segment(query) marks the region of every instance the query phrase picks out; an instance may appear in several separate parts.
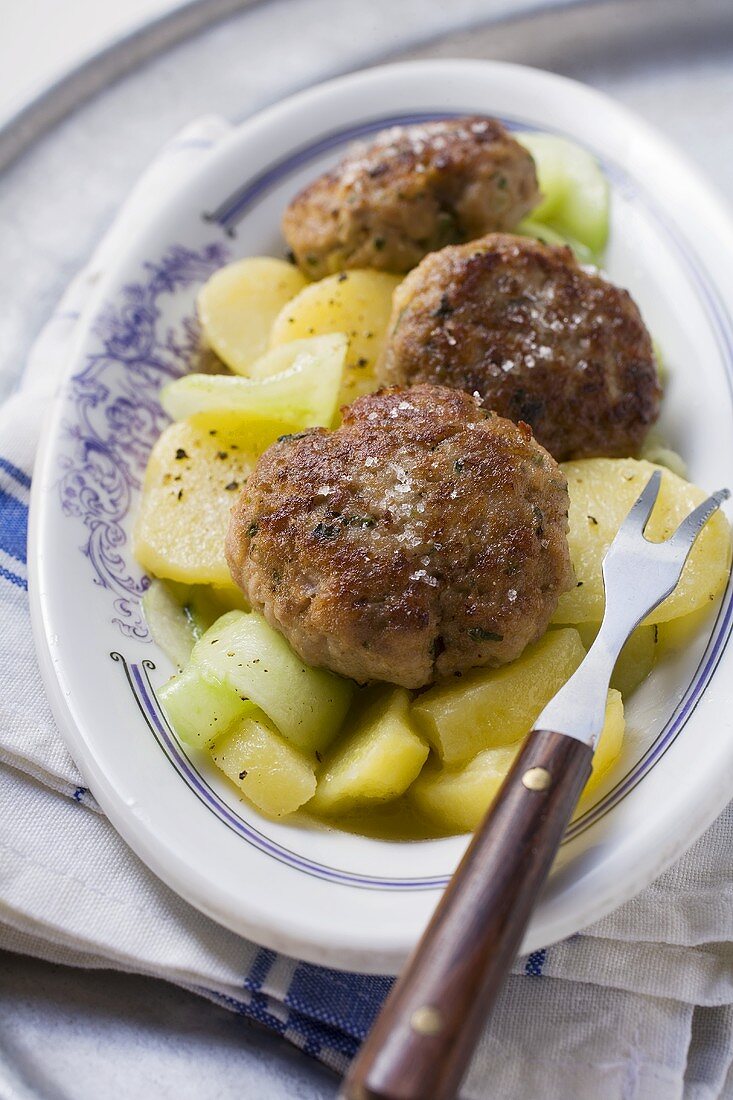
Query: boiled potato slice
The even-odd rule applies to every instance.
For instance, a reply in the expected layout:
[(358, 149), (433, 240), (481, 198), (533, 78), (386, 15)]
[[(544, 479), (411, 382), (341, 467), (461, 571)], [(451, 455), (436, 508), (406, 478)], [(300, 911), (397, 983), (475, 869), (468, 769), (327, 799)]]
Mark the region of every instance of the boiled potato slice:
[(355, 270), (332, 275), (308, 286), (283, 308), (274, 322), (270, 337), (270, 346), (275, 347), (299, 338), (330, 333), (345, 333), (350, 338), (339, 400), (339, 404), (349, 403), (359, 396), (375, 389), (374, 368), (383, 346), (391, 310), (392, 294), (401, 279), (391, 274), (367, 270)]
[[(627, 698), (644, 682), (656, 663), (658, 652), (658, 628), (656, 624), (642, 624), (631, 635), (622, 649), (611, 677), (610, 686), (618, 691), (623, 698)], [(583, 627), (588, 624), (580, 624), (581, 637), (583, 637)]]
[(314, 760), (309, 759), (281, 736), (262, 711), (253, 707), (247, 715), (238, 721), (231, 731), (217, 740), (211, 751), (212, 760), (255, 806), (270, 816), (277, 817), (292, 813), (312, 797), (316, 787)]
[(417, 734), (410, 720), (409, 693), (403, 688), (377, 689), (376, 695), (366, 707), (350, 734), (338, 743), (319, 773), (316, 795), (308, 807), (310, 812), (325, 814), (340, 813), (386, 802), (402, 795), (419, 773), (428, 755), (428, 746)]
[(209, 584), (232, 587), (233, 583), (224, 554), (224, 542), (231, 508), (257, 459), (241, 429), (213, 428), (190, 419), (170, 425), (164, 430), (153, 447), (146, 470), (140, 507), (133, 535), (133, 552), (143, 568), (158, 576), (192, 584)]
[(608, 693), (604, 727), (593, 757), (592, 773), (587, 783), (583, 793), (584, 798), (591, 794), (600, 781), (610, 769), (621, 752), (625, 730), (625, 721), (623, 700), (619, 691), (611, 688)]
[[(598, 458), (565, 463), (561, 467), (567, 479), (570, 497), (569, 545), (578, 585), (560, 598), (553, 622), (562, 623), (600, 622), (605, 606), (601, 568), (602, 560), (616, 532), (651, 475), (657, 469), (662, 469), (662, 481), (659, 496), (647, 529), (649, 537), (657, 540), (668, 536), (685, 516), (708, 496), (703, 490), (685, 481), (670, 471), (642, 460)], [(713, 601), (723, 588), (730, 568), (730, 528), (724, 515), (718, 511), (708, 522), (695, 543), (677, 588), (645, 621), (662, 622), (687, 614)]]
[(625, 719), (622, 695), (616, 689), (611, 689), (608, 694), (605, 724), (594, 755), (591, 775), (583, 791), (574, 815), (574, 819), (580, 816), (592, 805), (597, 788), (617, 760), (622, 748), (625, 731)]
[(442, 832), (454, 834), (473, 831), (479, 824), (499, 789), (519, 749), (519, 744), (488, 749), (479, 753), (460, 769), (443, 768), (436, 759), (426, 765), (410, 788), (407, 797), (418, 812), (428, 819), (432, 827)]
[(707, 604), (695, 612), (658, 625), (658, 659), (688, 648), (704, 629), (708, 634), (712, 628), (714, 620), (712, 613), (713, 608), (711, 604)]
[[(518, 744), (485, 749), (460, 769), (444, 768), (435, 760), (426, 765), (408, 791), (408, 799), (420, 814), (429, 820), (433, 827), (447, 833), (471, 832), (479, 825), (500, 787), (520, 748)], [(594, 759), (593, 772), (585, 789), (584, 800), (607, 771), (620, 751), (624, 730), (623, 706), (619, 693), (611, 690), (608, 696), (605, 724)]]
[(229, 729), (236, 720), (244, 716), (251, 704), (243, 700), (233, 688), (219, 681), (203, 677), (190, 663), (183, 671), (169, 680), (158, 692), (158, 699), (171, 725), (181, 740), (195, 747), (202, 747)]
[(270, 626), (260, 614), (232, 611), (220, 618), (197, 642), (192, 653), (191, 664), (205, 679), (227, 684), (242, 697), (250, 700), (260, 707), (282, 735), (296, 747), (310, 754), (325, 750), (338, 732), (348, 709), (354, 689), (354, 683), (325, 670), (306, 666), (281, 634)]
[[(616, 664), (610, 681), (611, 687), (616, 688), (624, 698), (631, 694), (646, 678), (653, 668), (657, 658), (659, 628), (655, 625), (643, 624), (633, 631), (622, 649)], [(585, 623), (576, 625), (585, 649), (590, 649), (599, 629), (600, 623)]]
[(332, 424), (337, 407), (347, 345), (347, 338), (340, 333), (294, 342), (277, 354), (278, 370), (262, 370), (261, 377), (248, 378), (218, 375), (192, 374), (186, 375), (167, 385), (160, 393), (161, 404), (170, 417), (177, 420), (200, 414), (224, 414), (254, 425), (276, 421), (291, 431)]
[(532, 212), (532, 220), (544, 222), (564, 236), (575, 238), (597, 255), (602, 251), (608, 238), (609, 220), (609, 190), (607, 181), (595, 157), (577, 144), (559, 136), (536, 132), (517, 132), (514, 136), (531, 154), (535, 162), (539, 185), (543, 200)]
[(254, 257), (234, 262), (219, 269), (208, 280), (199, 293), (197, 306), (204, 339), (226, 365), (238, 374), (247, 374), (249, 366), (266, 351), (269, 333), (272, 323), (284, 305), (307, 285), (304, 277), (294, 265), (272, 257)]
[(551, 630), (526, 650), (520, 658), (498, 669), (474, 670), (451, 682), (433, 687), (416, 699), (411, 710), (419, 728), (446, 766), (454, 766), (469, 760), (482, 750), (513, 743), (528, 733), (541, 710), (578, 667), (586, 654), (579, 635), (575, 629)]

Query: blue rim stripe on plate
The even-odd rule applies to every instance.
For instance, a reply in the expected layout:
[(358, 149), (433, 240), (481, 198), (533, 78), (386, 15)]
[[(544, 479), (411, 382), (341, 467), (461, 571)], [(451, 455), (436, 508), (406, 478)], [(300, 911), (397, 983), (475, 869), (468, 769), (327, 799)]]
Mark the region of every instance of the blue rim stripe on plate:
[(369, 120), (334, 131), (284, 157), (254, 177), (229, 196), (212, 212), (204, 214), (204, 220), (220, 225), (230, 236), (234, 234), (236, 226), (253, 204), (286, 176), (322, 154), (347, 143), (377, 132), (391, 126), (399, 126), (463, 116), (469, 112), (442, 112), (437, 111), (416, 113)]

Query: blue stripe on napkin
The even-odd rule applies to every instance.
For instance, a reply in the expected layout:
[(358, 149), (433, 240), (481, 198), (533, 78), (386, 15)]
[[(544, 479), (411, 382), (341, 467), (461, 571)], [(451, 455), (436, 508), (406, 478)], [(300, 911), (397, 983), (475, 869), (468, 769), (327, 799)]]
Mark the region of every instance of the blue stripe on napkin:
[(27, 580), (24, 578), (0, 565), (0, 579), (7, 581), (11, 584), (27, 591)]
[(344, 1030), (356, 1039), (363, 1039), (372, 1025), (378, 1008), (391, 988), (392, 979), (387, 977), (348, 973), (302, 963), (296, 967), (285, 999), (286, 1003), (300, 1013), (306, 1013), (324, 1024)]
[(546, 959), (547, 953), (546, 949), (540, 949), (529, 955), (526, 960), (524, 970), (525, 975), (535, 977), (541, 976)]
[(26, 558), (28, 512), (28, 506), (0, 488), (0, 549), (12, 558), (25, 565)]
[(0, 468), (16, 480), (24, 488), (29, 489), (31, 485), (31, 478), (22, 470), (5, 458), (0, 455)]

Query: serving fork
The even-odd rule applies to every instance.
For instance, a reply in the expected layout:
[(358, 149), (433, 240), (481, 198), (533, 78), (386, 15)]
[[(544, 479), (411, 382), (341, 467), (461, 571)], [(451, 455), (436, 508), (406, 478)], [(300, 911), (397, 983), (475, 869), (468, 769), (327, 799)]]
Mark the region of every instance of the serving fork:
[(662, 471), (657, 470), (650, 478), (614, 538), (602, 562), (606, 604), (600, 631), (581, 665), (542, 711), (450, 882), (420, 942), (405, 967), (348, 1074), (341, 1095), (344, 1100), (449, 1100), (456, 1095), (482, 1026), (511, 967), (533, 909), (592, 768), (593, 754), (604, 724), (608, 686), (618, 655), (631, 632), (675, 589), (694, 542), (710, 517), (730, 494), (726, 488), (715, 493), (690, 513), (666, 541), (651, 542), (644, 533), (659, 492)]

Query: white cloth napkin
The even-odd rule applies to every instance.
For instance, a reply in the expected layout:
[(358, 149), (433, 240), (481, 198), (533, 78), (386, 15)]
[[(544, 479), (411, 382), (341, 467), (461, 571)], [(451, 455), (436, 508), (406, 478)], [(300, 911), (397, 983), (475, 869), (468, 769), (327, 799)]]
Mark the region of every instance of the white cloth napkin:
[[(138, 184), (88, 268), (75, 280), (34, 347), (21, 390), (0, 409), (0, 701), (0, 947), (75, 966), (112, 968), (165, 978), (263, 1022), (326, 1063), (342, 1071), (377, 1011), (390, 980), (324, 970), (260, 949), (211, 922), (171, 892), (129, 850), (102, 815), (54, 727), (35, 662), (28, 612), (25, 533), (30, 476), (43, 416), (61, 376), (68, 347), (89, 290), (121, 238), (133, 232), (140, 211), (165, 200), (166, 182), (200, 159), (229, 129), (223, 121), (209, 117), (192, 125), (166, 147)], [(466, 1098), (577, 1100), (657, 1100), (733, 1098), (733, 806), (729, 809), (678, 864), (631, 902), (581, 935), (520, 960), (483, 1035), (462, 1094)]]

